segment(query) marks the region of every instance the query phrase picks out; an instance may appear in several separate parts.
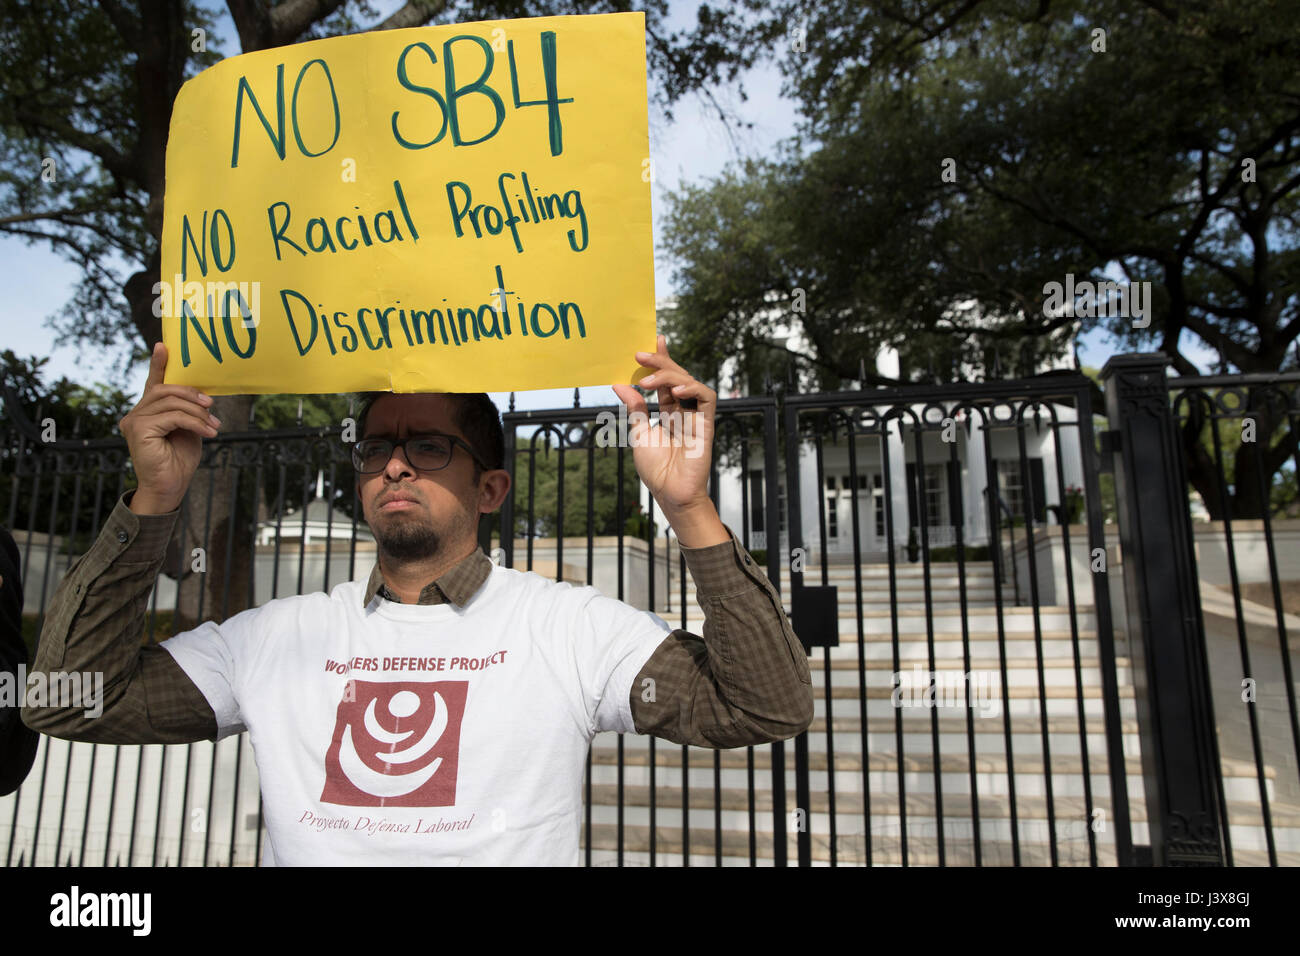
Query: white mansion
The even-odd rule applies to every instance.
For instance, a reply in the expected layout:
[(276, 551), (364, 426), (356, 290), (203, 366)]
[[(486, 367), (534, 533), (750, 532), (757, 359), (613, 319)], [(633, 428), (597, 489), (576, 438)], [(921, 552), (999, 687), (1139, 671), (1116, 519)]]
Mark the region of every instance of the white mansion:
[[(811, 562), (819, 561), (821, 511), (824, 507), (828, 555), (849, 557), (853, 551), (854, 498), (857, 502), (859, 543), (863, 562), (885, 561), (888, 549), (886, 508), (892, 508), (895, 546), (904, 551), (912, 528), (920, 542), (922, 507), (931, 548), (956, 544), (955, 514), (962, 515), (963, 541), (969, 546), (988, 544), (988, 487), (995, 486), (1006, 510), (1001, 514), (1004, 528), (1010, 514), (1024, 520), (1027, 479), (1031, 487), (1035, 523), (1058, 524), (1054, 505), (1068, 512), (1065, 490), (1083, 488), (1083, 476), (1077, 429), (1068, 425), (1059, 430), (1060, 483), (1057, 444), (1046, 408), (1037, 429), (1030, 415), (1025, 430), (1025, 464), (1021, 460), (1017, 430), (1000, 422), (990, 430), (987, 453), (981, 418), (957, 410), (945, 437), (957, 439), (957, 468), (950, 468), (951, 447), (940, 430), (926, 430), (922, 435), (923, 495), (917, 473), (917, 450), (912, 419), (892, 421), (888, 432), (891, 499), (887, 500), (880, 433), (858, 435), (855, 442), (856, 476), (850, 474), (848, 442), (841, 428), (838, 442), (823, 439), (822, 478), (818, 480), (815, 446), (807, 441), (801, 447), (799, 482), (804, 544)], [(742, 507), (747, 507), (751, 547), (766, 548), (770, 542), (765, 512), (762, 449), (751, 447), (745, 475), (737, 463), (719, 462), (719, 508), (722, 519), (740, 535), (744, 522)], [(774, 309), (771, 337), (775, 344), (799, 351), (803, 346), (798, 329), (789, 324), (787, 315)], [(882, 377), (899, 378), (899, 354), (891, 348), (880, 351), (875, 364)], [(725, 387), (735, 378), (736, 360), (729, 357), (720, 376), (720, 399), (741, 397), (739, 390)], [(1035, 374), (1054, 370), (1077, 371), (1073, 357), (1040, 364)], [(1052, 406), (1059, 423), (1075, 422), (1075, 408), (1057, 404)], [(786, 547), (784, 478), (779, 487), (782, 549)], [(1068, 327), (1061, 332), (1068, 354), (1076, 327)], [(863, 391), (863, 406), (873, 407), (871, 387)], [(660, 309), (672, 309), (672, 300), (663, 300)], [(875, 406), (882, 414), (892, 402)], [(782, 476), (785, 470), (784, 453), (780, 453)], [(968, 378), (976, 380), (975, 370), (967, 370)], [(746, 484), (747, 500), (742, 498), (742, 482)], [(973, 308), (965, 303), (953, 311)]]

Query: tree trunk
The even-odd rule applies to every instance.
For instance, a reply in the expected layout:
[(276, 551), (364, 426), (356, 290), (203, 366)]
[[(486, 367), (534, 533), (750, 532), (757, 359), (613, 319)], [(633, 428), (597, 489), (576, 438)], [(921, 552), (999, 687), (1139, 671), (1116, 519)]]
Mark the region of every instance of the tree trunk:
[[(1190, 415), (1182, 430), (1184, 459), (1189, 482), (1201, 495), (1211, 520), (1261, 519), (1270, 507), (1270, 493), (1274, 477), (1284, 460), (1294, 451), (1296, 435), (1284, 435), (1278, 443), (1278, 431), (1287, 427), (1287, 412), (1272, 396), (1259, 394), (1253, 389), (1246, 397), (1242, 416), (1228, 419), (1243, 429), (1238, 438), (1220, 435), (1219, 452), (1215, 453), (1212, 438), (1202, 439), (1207, 419), (1204, 413)], [(1208, 419), (1210, 429), (1219, 428), (1219, 420)], [(1246, 422), (1253, 423), (1253, 434), (1247, 434)]]
[[(249, 589), (254, 555), (254, 535), (252, 525), (256, 511), (250, 476), (233, 464), (230, 453), (218, 448), (209, 453), (213, 458), (198, 469), (187, 495), (168, 552), (165, 572), (179, 580), (175, 625), (176, 632), (190, 629), (207, 620), (221, 621), (253, 605), (254, 596)], [(247, 422), (253, 401), (253, 396), (215, 396), (213, 411), (225, 424)]]

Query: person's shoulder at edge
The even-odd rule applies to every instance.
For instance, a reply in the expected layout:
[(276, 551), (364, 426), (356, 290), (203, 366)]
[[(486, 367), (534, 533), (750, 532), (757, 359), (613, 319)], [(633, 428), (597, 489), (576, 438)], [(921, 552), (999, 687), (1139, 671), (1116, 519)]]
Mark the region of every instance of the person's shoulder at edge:
[(231, 621), (253, 617), (272, 617), (300, 614), (308, 610), (317, 610), (328, 615), (332, 608), (341, 604), (346, 606), (350, 601), (360, 608), (365, 582), (345, 581), (332, 587), (328, 593), (322, 590), (310, 591), (299, 594), (285, 595), (263, 601), (228, 616), (226, 620)]
[(502, 575), (501, 581), (508, 587), (513, 585), (543, 601), (551, 602), (551, 606), (578, 615), (598, 611), (603, 615), (623, 613), (643, 615), (650, 619), (661, 630), (671, 630), (671, 626), (655, 612), (641, 608), (589, 584), (566, 580), (560, 581), (537, 572), (496, 566), (493, 573)]
[(563, 580), (558, 581), (553, 577), (531, 570), (494, 565), (492, 574), (499, 577), (503, 585), (509, 588), (526, 589), (560, 600), (574, 599), (584, 601), (595, 595), (604, 594), (593, 586), (579, 581)]

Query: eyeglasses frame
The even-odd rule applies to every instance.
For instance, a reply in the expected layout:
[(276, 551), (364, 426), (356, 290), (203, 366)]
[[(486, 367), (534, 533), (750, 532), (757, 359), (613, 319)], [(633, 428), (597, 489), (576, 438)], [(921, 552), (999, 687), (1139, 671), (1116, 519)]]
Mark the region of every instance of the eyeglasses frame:
[[(350, 450), (354, 469), (358, 475), (373, 475), (382, 473), (391, 459), (394, 451), (400, 447), (409, 466), (418, 472), (436, 472), (444, 469), (451, 464), (452, 456), (448, 457), (446, 464), (435, 469), (419, 468), (411, 462), (410, 457), (406, 454), (405, 445), (408, 441), (432, 438), (445, 438), (452, 443), (453, 449), (458, 446), (464, 449), (481, 469), (485, 471), (492, 470), (479, 456), (467, 442), (457, 436), (439, 432), (430, 432), (416, 435), (409, 435), (405, 438), (399, 439), (381, 436), (370, 436), (353, 443)], [(387, 442), (392, 446), (389, 450), (388, 457), (383, 466), (378, 471), (366, 472), (357, 467), (357, 448), (363, 441), (381, 441)]]

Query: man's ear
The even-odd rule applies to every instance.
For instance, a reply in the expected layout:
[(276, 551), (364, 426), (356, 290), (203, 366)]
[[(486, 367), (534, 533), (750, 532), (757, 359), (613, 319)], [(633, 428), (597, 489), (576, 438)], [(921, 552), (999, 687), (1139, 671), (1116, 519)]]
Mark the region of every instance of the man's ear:
[(501, 505), (509, 493), (512, 485), (510, 474), (505, 469), (495, 469), (483, 473), (480, 489), (480, 500), (479, 507), (480, 513), (490, 514), (496, 511)]

